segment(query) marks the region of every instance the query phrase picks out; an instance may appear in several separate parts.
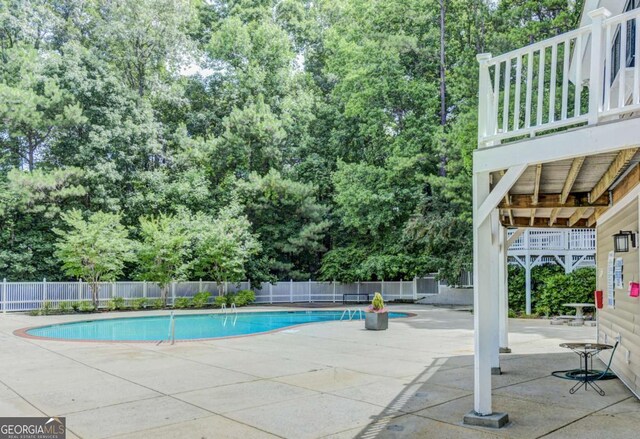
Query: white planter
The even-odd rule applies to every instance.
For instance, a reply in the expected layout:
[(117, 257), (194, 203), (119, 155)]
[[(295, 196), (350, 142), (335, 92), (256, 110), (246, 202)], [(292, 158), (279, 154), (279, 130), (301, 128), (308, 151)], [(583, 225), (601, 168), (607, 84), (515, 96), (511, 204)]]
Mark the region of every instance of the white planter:
[(388, 329), (388, 312), (379, 313), (371, 312), (365, 312), (365, 328), (368, 330), (384, 330)]

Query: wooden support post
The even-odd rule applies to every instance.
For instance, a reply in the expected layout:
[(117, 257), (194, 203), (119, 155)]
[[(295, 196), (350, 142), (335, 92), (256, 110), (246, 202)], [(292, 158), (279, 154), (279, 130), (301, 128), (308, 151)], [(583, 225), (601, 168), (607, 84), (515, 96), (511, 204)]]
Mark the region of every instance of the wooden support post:
[[(525, 306), (526, 314), (529, 315), (531, 314), (531, 256), (529, 255), (527, 250), (527, 255), (526, 253), (525, 260)], [(530, 248), (527, 245), (527, 249)]]
[(489, 195), (489, 173), (474, 173), (473, 180), (474, 222), (473, 258), (474, 272), (474, 412), (483, 416), (492, 415), (492, 402), (491, 375), (493, 326), (492, 321), (496, 321), (496, 310), (492, 309), (491, 276), (487, 275), (491, 270), (491, 220), (485, 216), (479, 222), (478, 217), (478, 210)]
[(508, 300), (508, 242), (507, 229), (502, 226), (500, 234), (501, 238), (499, 266), (499, 319), (499, 329), (500, 333), (499, 352), (502, 353), (508, 353), (510, 352), (508, 340), (508, 313), (509, 309)]

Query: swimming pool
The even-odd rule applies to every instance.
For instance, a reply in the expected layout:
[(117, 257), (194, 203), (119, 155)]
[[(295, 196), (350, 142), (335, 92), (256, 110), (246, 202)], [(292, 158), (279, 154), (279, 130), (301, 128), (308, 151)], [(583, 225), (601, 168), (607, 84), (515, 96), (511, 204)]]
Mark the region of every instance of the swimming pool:
[[(174, 319), (175, 340), (192, 340), (239, 336), (262, 333), (302, 324), (341, 320), (344, 311), (277, 311), (275, 312), (258, 312), (176, 315)], [(27, 329), (16, 333), (30, 337), (67, 340), (104, 341), (162, 341), (171, 339), (170, 314), (166, 315), (124, 318), (112, 318), (51, 325)], [(409, 317), (409, 313), (389, 312), (389, 318)]]

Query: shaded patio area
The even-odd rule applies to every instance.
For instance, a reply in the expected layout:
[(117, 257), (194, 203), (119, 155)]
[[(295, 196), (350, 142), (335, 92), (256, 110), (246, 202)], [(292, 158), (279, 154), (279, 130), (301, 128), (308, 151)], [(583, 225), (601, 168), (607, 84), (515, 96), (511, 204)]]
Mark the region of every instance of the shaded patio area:
[[(501, 354), (502, 375), (493, 376), (494, 409), (508, 412), (511, 423), (500, 431), (462, 425), (462, 418), (473, 406), (473, 315), (466, 311), (406, 305), (392, 308), (416, 313), (417, 317), (392, 321), (387, 332), (364, 331), (362, 322), (335, 322), (306, 325), (266, 335), (196, 342), (182, 342), (175, 345), (144, 343), (86, 343), (31, 340), (13, 336), (15, 328), (88, 318), (82, 315), (38, 317), (8, 314), (0, 317), (0, 413), (6, 416), (66, 415), (71, 437), (95, 438), (118, 437), (236, 437), (240, 438), (279, 437), (297, 438), (484, 437), (591, 437), (623, 438), (634, 437), (640, 417), (640, 402), (617, 380), (600, 382), (607, 396), (601, 397), (591, 390), (568, 394), (573, 383), (549, 376), (552, 370), (578, 368), (578, 357), (557, 345), (564, 341), (595, 341), (595, 327), (551, 326), (547, 320), (510, 320), (511, 354)], [(115, 317), (109, 313), (95, 318)]]

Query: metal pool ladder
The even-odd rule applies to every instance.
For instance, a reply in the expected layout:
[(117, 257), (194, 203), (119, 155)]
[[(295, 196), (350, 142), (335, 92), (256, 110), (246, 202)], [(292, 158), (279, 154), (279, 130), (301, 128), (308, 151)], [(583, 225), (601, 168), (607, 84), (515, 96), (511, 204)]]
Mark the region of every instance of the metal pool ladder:
[(227, 307), (225, 303), (224, 302), (221, 306), (221, 313), (222, 313), (226, 314), (228, 311), (237, 314), (237, 309), (235, 303), (232, 303), (229, 309)]
[(342, 314), (340, 319), (341, 321), (345, 319), (345, 316), (350, 322), (357, 314), (358, 316), (358, 320), (362, 320), (362, 310), (360, 309), (353, 310), (353, 312), (352, 313), (350, 309), (345, 309)]
[(175, 342), (175, 324), (174, 311), (171, 311), (170, 317), (168, 338), (171, 342), (172, 346)]

